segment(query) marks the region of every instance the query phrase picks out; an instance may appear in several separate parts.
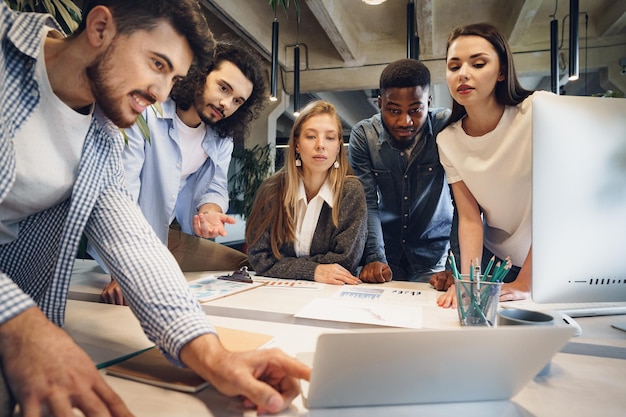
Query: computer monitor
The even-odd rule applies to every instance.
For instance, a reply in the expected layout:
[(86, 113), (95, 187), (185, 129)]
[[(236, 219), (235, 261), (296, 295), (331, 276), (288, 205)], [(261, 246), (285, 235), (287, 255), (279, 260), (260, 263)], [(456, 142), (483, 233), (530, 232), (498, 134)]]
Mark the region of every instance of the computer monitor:
[(614, 302), (626, 300), (626, 99), (589, 97), (561, 96), (536, 93), (533, 105), (532, 214), (532, 299), (538, 303)]

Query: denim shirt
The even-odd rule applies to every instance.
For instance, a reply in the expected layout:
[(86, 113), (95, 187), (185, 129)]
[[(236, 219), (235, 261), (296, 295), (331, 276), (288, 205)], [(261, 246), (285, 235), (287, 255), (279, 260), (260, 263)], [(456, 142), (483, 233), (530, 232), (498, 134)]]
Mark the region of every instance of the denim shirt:
[(388, 263), (392, 268), (399, 266), (403, 253), (410, 264), (402, 267), (411, 272), (411, 277), (444, 269), (448, 251), (453, 213), (451, 195), (439, 157), (435, 138), (449, 117), (450, 111), (446, 109), (430, 109), (422, 134), (410, 156), (403, 150), (395, 148), (392, 144), (393, 140), (383, 125), (380, 113), (355, 125), (350, 135), (349, 152), (350, 163), (355, 173), (361, 180), (365, 189), (368, 211), (368, 236), (363, 259), (364, 264), (376, 261)]

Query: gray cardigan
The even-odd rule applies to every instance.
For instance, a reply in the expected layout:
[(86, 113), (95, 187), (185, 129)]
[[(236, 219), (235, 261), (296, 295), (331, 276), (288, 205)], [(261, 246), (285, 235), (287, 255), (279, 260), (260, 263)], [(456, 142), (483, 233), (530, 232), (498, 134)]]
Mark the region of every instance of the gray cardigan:
[[(277, 260), (272, 253), (269, 235), (267, 230), (256, 243), (248, 248), (248, 256), (250, 264), (258, 275), (279, 278), (314, 280), (314, 271), (318, 264), (327, 264), (338, 263), (348, 270), (354, 275), (362, 257), (367, 235), (367, 211), (364, 192), (360, 181), (355, 177), (348, 177), (344, 183), (340, 209), (338, 227), (333, 226), (331, 208), (324, 202), (310, 248), (310, 256), (296, 257), (293, 244), (283, 244), (280, 250), (282, 257)], [(276, 203), (280, 202), (277, 197)]]

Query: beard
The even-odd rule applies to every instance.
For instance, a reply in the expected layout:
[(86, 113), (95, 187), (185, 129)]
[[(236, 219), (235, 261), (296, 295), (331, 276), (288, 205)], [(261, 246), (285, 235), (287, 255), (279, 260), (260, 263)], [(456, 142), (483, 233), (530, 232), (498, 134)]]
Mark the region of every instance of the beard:
[(154, 98), (151, 98), (147, 92), (143, 92), (139, 90), (134, 90), (127, 94), (116, 94), (115, 89), (115, 83), (110, 81), (114, 73), (113, 64), (114, 60), (113, 55), (118, 41), (114, 39), (107, 49), (100, 55), (95, 60), (91, 65), (86, 68), (86, 73), (91, 90), (97, 105), (103, 112), (107, 118), (111, 120), (115, 125), (121, 128), (127, 128), (132, 126), (136, 121), (139, 114), (130, 108), (130, 114), (125, 113), (122, 107), (125, 98), (128, 99), (134, 94), (141, 96), (145, 100), (154, 103)]
[(415, 130), (414, 134), (411, 138), (401, 139), (396, 138), (393, 133), (394, 131), (388, 127), (383, 118), (381, 117), (382, 123), (390, 138), (392, 143), (395, 148), (401, 150), (405, 150), (411, 147), (415, 144), (416, 138), (421, 134), (422, 128)]
[(201, 121), (207, 125), (214, 126), (218, 124), (223, 118), (216, 121), (211, 109), (209, 109), (209, 113), (208, 115), (204, 113), (208, 107), (204, 101), (202, 95), (198, 95), (195, 99), (193, 105)]
[(394, 147), (400, 150), (406, 150), (410, 148), (415, 144), (415, 140), (416, 138), (415, 136), (410, 139), (402, 140), (400, 140), (396, 138), (392, 135), (390, 135), (393, 141)]

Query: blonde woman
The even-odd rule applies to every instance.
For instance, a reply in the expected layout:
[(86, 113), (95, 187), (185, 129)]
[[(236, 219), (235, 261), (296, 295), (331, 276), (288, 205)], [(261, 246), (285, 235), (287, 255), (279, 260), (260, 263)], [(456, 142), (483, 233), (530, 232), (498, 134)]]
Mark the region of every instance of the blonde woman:
[(264, 182), (258, 191), (252, 211), (247, 222), (246, 238), (248, 245), (249, 262), (257, 274), (271, 277), (312, 280), (319, 282), (339, 285), (360, 283), (356, 271), (362, 256), (367, 232), (365, 195), (360, 181), (351, 174), (343, 144), (341, 122), (334, 106), (326, 101), (315, 101), (306, 106), (296, 120), (291, 132), (285, 166)]

